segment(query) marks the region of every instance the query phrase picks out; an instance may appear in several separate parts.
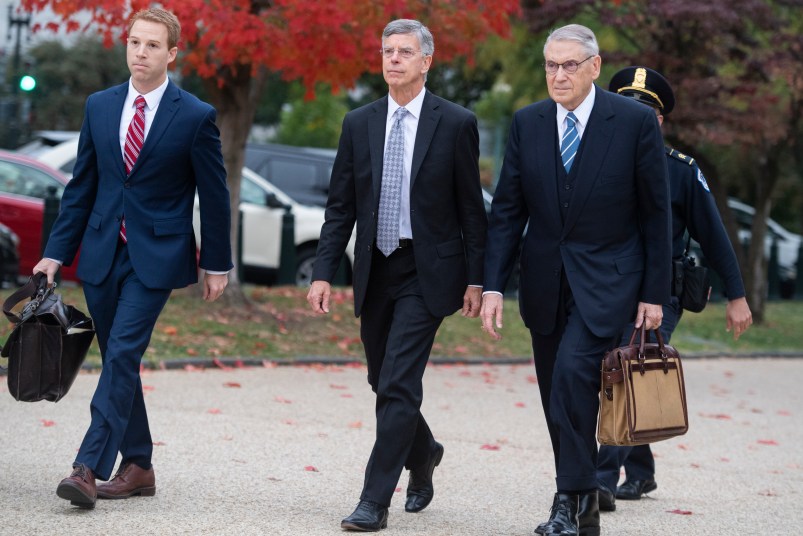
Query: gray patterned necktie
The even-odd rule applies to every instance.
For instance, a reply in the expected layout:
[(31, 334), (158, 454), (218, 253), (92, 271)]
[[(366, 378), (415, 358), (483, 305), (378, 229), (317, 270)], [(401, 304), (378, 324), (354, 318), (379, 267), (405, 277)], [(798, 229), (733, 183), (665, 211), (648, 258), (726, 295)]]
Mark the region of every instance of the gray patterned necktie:
[(566, 119), (567, 123), (567, 127), (561, 142), (561, 156), (566, 172), (568, 173), (572, 167), (573, 161), (580, 143), (579, 133), (576, 127), (577, 117), (571, 112), (569, 112)]
[(383, 163), (383, 171), (379, 207), (377, 234), (377, 246), (384, 255), (388, 256), (399, 247), (399, 225), (402, 183), (404, 170), (404, 135), (402, 121), (408, 112), (405, 108), (399, 107), (394, 114), (394, 121), (389, 136)]

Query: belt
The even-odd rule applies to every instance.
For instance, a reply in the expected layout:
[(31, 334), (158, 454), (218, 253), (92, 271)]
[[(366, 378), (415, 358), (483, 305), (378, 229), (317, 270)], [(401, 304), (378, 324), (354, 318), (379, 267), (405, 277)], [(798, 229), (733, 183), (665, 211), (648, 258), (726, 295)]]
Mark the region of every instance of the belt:
[(398, 248), (401, 249), (405, 248), (409, 248), (413, 246), (413, 240), (408, 238), (400, 238)]

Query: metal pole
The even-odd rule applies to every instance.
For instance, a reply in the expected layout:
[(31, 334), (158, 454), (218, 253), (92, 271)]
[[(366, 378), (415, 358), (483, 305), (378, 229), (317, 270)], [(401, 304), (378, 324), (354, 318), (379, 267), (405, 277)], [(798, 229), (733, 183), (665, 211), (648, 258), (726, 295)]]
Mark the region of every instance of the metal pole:
[(10, 4), (8, 7), (8, 30), (7, 41), (12, 39), (11, 32), (15, 27), (16, 33), (12, 63), (12, 85), (11, 89), (12, 97), (11, 101), (12, 105), (9, 124), (8, 146), (15, 149), (19, 144), (19, 139), (21, 131), (20, 126), (20, 112), (19, 93), (20, 71), (20, 57), (21, 35), (22, 27), (29, 27), (31, 19), (30, 15), (25, 16), (15, 17), (13, 13), (14, 9)]

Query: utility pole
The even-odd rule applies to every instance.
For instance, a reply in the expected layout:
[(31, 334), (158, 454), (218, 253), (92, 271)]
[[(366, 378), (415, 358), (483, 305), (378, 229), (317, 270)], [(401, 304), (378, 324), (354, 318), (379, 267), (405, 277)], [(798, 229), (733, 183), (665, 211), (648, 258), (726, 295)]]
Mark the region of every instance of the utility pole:
[(21, 130), (20, 105), (19, 87), (21, 54), (20, 50), (22, 33), (22, 28), (29, 28), (31, 20), (30, 14), (22, 15), (15, 18), (13, 5), (8, 5), (8, 29), (7, 40), (12, 40), (12, 30), (16, 28), (16, 34), (12, 61), (11, 106), (11, 111), (8, 124), (8, 133), (7, 146), (12, 149), (18, 147)]

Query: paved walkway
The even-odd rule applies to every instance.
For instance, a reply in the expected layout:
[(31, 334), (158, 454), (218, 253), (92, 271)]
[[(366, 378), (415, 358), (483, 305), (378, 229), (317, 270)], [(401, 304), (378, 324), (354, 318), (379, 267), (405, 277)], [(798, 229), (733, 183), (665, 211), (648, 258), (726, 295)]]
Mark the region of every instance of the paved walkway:
[[(0, 535), (331, 535), (340, 534), (339, 521), (355, 506), (374, 433), (372, 398), (362, 367), (308, 365), (297, 367), (146, 372), (143, 378), (155, 444), (156, 497), (100, 502), (92, 512), (77, 509), (55, 496), (56, 484), (66, 474), (89, 419), (89, 403), (98, 375), (81, 374), (70, 394), (59, 403), (18, 404), (0, 387), (0, 414), (5, 424), (0, 439), (3, 463), (0, 472)], [(640, 502), (619, 501), (617, 512), (603, 514), (603, 535), (797, 534), (803, 525), (803, 396), (801, 359), (714, 359), (686, 361), (691, 428), (687, 436), (656, 444), (658, 490)], [(445, 450), (444, 461), (435, 473), (436, 497), (428, 509), (418, 515), (403, 512), (405, 474), (391, 509), (387, 535), (528, 535), (547, 517), (553, 491), (553, 463), (532, 368), (528, 366), (431, 366), (426, 373), (424, 412)]]

